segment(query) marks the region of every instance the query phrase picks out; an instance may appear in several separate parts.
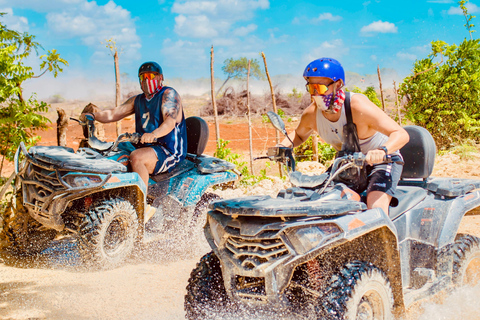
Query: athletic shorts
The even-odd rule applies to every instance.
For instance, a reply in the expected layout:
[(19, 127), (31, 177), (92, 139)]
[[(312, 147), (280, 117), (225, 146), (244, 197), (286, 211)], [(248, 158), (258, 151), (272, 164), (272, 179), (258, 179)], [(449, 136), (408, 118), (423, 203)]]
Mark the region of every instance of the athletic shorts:
[(153, 149), (157, 157), (157, 161), (154, 169), (153, 174), (157, 174), (169, 171), (174, 168), (174, 166), (170, 166), (170, 170), (165, 166), (163, 169), (162, 167), (165, 162), (170, 155), (171, 154), (160, 145), (148, 145), (132, 144), (129, 142), (123, 142), (119, 144), (119, 149), (121, 149), (130, 152), (130, 153), (139, 148), (144, 148), (148, 147)]
[(167, 158), (170, 154), (168, 151), (164, 149), (164, 147), (157, 145), (148, 146), (153, 149), (155, 152), (157, 156), (157, 162), (154, 169), (153, 174), (155, 175), (160, 173), (167, 172), (169, 171), (167, 167), (163, 166), (164, 162), (165, 163)]
[(379, 191), (384, 192), (393, 197), (395, 192), (403, 170), (403, 165), (393, 162), (391, 163), (385, 163), (371, 166), (367, 166), (368, 184), (367, 190), (367, 194), (372, 191)]

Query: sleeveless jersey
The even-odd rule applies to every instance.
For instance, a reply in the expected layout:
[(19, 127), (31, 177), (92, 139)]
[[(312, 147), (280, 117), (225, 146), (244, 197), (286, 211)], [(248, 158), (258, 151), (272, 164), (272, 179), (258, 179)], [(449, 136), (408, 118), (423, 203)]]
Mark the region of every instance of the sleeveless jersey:
[[(136, 132), (142, 135), (145, 133), (151, 133), (163, 123), (162, 102), (163, 95), (166, 89), (173, 89), (169, 87), (163, 87), (160, 91), (153, 96), (150, 100), (147, 100), (144, 94), (137, 95), (134, 102), (135, 118)], [(157, 139), (157, 142), (150, 144), (143, 144), (138, 147), (146, 147), (154, 145), (160, 146), (166, 151), (167, 157), (165, 161), (166, 169), (171, 169), (186, 157), (187, 149), (187, 138), (185, 117), (182, 109), (182, 121), (176, 124), (173, 130), (166, 135)]]
[[(341, 114), (339, 120), (333, 122), (325, 118), (321, 110), (317, 108), (316, 122), (317, 128), (317, 132), (324, 141), (334, 147), (337, 152), (341, 150), (343, 142), (343, 127), (347, 124), (347, 120), (345, 110), (345, 104), (341, 109)], [(366, 154), (369, 150), (373, 150), (383, 146), (389, 137), (378, 131), (373, 135), (366, 139), (359, 139), (360, 148), (362, 153)], [(356, 93), (350, 93), (351, 98)], [(390, 154), (400, 154), (399, 151)]]

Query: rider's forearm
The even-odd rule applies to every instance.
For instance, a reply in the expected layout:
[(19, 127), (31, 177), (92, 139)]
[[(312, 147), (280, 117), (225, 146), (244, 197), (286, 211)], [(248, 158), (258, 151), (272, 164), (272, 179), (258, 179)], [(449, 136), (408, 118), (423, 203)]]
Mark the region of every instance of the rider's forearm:
[[(293, 147), (296, 147), (300, 145), (304, 142), (301, 138), (295, 131), (288, 133), (289, 138), (293, 141)], [(292, 144), (288, 138), (285, 138), (280, 144), (286, 147), (292, 147)]]
[(136, 96), (133, 96), (119, 106), (114, 108), (101, 111), (93, 113), (96, 120), (103, 123), (115, 122), (120, 120), (129, 115), (134, 114), (134, 103)]
[(390, 154), (397, 151), (403, 147), (409, 140), (409, 136), (407, 132), (403, 129), (400, 131), (395, 131), (390, 134), (389, 138), (385, 144), (384, 145), (387, 149), (389, 154)]
[(104, 110), (99, 112), (93, 113), (94, 116), (96, 121), (98, 121), (102, 123), (106, 123), (118, 121), (124, 118), (114, 112), (114, 109), (110, 109), (108, 110)]
[(151, 132), (155, 135), (156, 138), (159, 138), (165, 136), (171, 132), (175, 127), (176, 121), (170, 117), (167, 117), (167, 118), (158, 128)]

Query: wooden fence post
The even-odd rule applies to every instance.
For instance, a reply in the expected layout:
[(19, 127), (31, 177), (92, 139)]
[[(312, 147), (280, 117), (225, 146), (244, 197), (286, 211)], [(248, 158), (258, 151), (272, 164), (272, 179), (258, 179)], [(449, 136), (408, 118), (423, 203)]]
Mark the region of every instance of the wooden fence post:
[[(276, 104), (275, 95), (270, 76), (268, 70), (266, 59), (264, 52), (261, 52), (261, 56), (262, 55), (265, 67), (265, 70), (269, 84), (271, 92), (273, 108), (274, 112), (278, 114), (277, 112), (277, 108)], [(276, 144), (279, 144), (280, 142), (279, 136), (279, 132), (276, 130), (275, 129), (276, 139)], [(281, 164), (280, 163), (278, 164), (280, 176), (282, 177), (283, 175), (281, 168)]]
[(249, 140), (250, 157), (250, 161), (251, 175), (255, 175), (254, 171), (253, 162), (253, 146), (252, 135), (251, 114), (250, 103), (249, 84), (250, 70), (251, 60), (248, 60), (247, 81), (247, 114), (248, 120)]
[(379, 67), (379, 65), (377, 65), (377, 71), (379, 80), (379, 84), (381, 96), (382, 108), (383, 111), (385, 111), (385, 104), (383, 92), (382, 85), (381, 75)]
[(58, 119), (57, 120), (57, 145), (60, 146), (66, 147), (67, 145), (66, 133), (68, 128), (68, 118), (64, 110), (60, 108), (57, 108)]
[(314, 134), (312, 138), (313, 150), (313, 161), (314, 161), (318, 162), (319, 158), (318, 151), (318, 135), (316, 134)]
[(214, 111), (215, 130), (216, 132), (216, 144), (218, 149), (220, 146), (220, 132), (218, 118), (218, 113), (216, 104), (215, 91), (214, 69), (213, 67), (214, 65), (214, 48), (212, 44), (211, 49), (211, 92), (212, 104)]
[[(118, 53), (118, 51), (115, 47), (114, 58), (115, 71), (116, 89), (116, 94), (115, 107), (119, 107), (121, 98), (120, 76), (119, 68)], [(120, 120), (116, 122), (116, 130), (117, 138), (122, 132), (122, 124), (121, 120)]]
[(396, 86), (396, 82), (394, 81), (393, 81), (395, 97), (396, 99), (397, 114), (398, 120), (398, 124), (401, 125), (401, 117), (400, 106), (398, 98), (398, 94)]

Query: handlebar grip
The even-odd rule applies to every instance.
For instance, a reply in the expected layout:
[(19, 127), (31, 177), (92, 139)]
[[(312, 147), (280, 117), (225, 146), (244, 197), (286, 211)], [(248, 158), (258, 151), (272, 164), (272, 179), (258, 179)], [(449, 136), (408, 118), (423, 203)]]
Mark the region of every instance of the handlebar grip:
[(256, 161), (254, 160), (266, 159), (270, 159), (270, 157), (268, 156), (262, 156), (260, 157), (256, 157), (252, 160)]
[(395, 155), (392, 156), (391, 154), (384, 156), (384, 162), (387, 163), (394, 163), (402, 165), (404, 165), (404, 162), (399, 156)]

